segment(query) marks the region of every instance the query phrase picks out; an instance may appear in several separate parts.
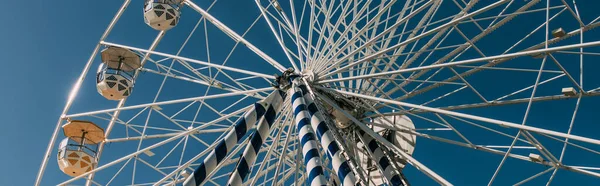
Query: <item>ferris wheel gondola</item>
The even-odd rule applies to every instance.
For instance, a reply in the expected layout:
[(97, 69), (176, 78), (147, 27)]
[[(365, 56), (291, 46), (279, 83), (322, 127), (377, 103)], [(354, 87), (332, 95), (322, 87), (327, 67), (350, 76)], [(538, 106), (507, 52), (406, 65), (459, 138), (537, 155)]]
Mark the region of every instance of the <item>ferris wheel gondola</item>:
[(92, 122), (79, 120), (72, 120), (63, 126), (63, 131), (66, 138), (62, 140), (59, 146), (57, 158), (59, 168), (66, 174), (73, 177), (81, 175), (94, 169), (98, 162), (97, 155), (98, 148), (97, 144), (101, 142), (105, 139), (104, 130)]
[(180, 5), (182, 2), (182, 0), (146, 0), (144, 7), (144, 20), (146, 24), (153, 28), (157, 30), (164, 31), (168, 30), (174, 27), (178, 24), (180, 17), (181, 12), (180, 11)]
[(130, 95), (133, 89), (135, 80), (134, 80), (136, 71), (141, 67), (140, 56), (127, 49), (115, 47), (108, 47), (101, 52), (102, 62), (98, 68), (96, 79), (98, 93), (110, 100), (120, 100)]

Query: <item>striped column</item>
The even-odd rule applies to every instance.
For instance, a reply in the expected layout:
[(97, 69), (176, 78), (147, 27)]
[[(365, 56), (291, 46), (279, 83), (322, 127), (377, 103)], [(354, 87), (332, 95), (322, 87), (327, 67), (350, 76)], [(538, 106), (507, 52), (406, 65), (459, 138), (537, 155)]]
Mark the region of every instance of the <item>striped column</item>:
[(271, 131), (271, 127), (274, 121), (277, 114), (280, 111), (285, 95), (281, 90), (280, 96), (276, 96), (272, 101), (272, 103), (267, 109), (263, 119), (261, 119), (256, 131), (250, 136), (252, 136), (250, 141), (247, 145), (236, 167), (230, 177), (227, 185), (232, 186), (237, 186), (241, 185), (246, 177), (250, 171), (251, 166), (255, 163), (257, 154), (262, 146), (264, 141)]
[(309, 114), (306, 110), (306, 106), (304, 101), (302, 92), (300, 88), (296, 86), (298, 82), (294, 82), (290, 91), (293, 92), (291, 97), (298, 134), (299, 139), (301, 143), (304, 160), (305, 165), (307, 173), (307, 177), (306, 182), (312, 186), (316, 186), (327, 185), (327, 181), (324, 175), (322, 163), (318, 152), (318, 148), (317, 144), (315, 140), (315, 136), (310, 126)]
[(402, 178), (401, 178), (390, 164), (390, 160), (385, 155), (377, 141), (368, 134), (361, 130), (359, 130), (359, 133), (366, 144), (365, 145), (366, 149), (373, 155), (373, 158), (376, 162), (382, 169), (383, 174), (387, 181), (393, 186), (403, 186)]
[[(308, 110), (311, 116), (311, 123), (312, 129), (316, 132), (318, 140), (321, 142), (322, 147), (327, 149), (327, 153), (328, 157), (332, 162), (332, 166), (338, 177), (340, 181), (343, 186), (353, 186), (357, 184), (357, 180), (347, 161), (341, 154), (343, 152), (335, 141), (334, 137), (329, 128), (322, 118), (320, 114), (316, 104), (311, 96), (304, 96), (304, 100), (308, 106)], [(305, 85), (298, 85), (304, 92), (305, 95), (308, 91)]]
[(269, 95), (265, 100), (255, 103), (254, 108), (246, 112), (243, 117), (235, 125), (234, 129), (229, 132), (223, 139), (219, 141), (217, 146), (212, 151), (203, 161), (197, 169), (193, 172), (193, 176), (188, 177), (184, 182), (184, 186), (197, 186), (203, 184), (206, 180), (207, 176), (222, 162), (224, 158), (233, 148), (244, 137), (248, 130), (255, 126), (256, 121), (264, 115), (266, 110), (271, 104), (272, 100), (277, 97), (281, 97), (283, 92), (276, 90)]

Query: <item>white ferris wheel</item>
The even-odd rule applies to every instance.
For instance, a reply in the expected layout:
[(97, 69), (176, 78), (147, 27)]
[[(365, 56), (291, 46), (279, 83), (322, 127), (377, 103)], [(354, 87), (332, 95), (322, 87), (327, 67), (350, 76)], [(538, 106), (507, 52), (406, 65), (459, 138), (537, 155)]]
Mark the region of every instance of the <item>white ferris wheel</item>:
[[(124, 0), (91, 55), (72, 89), (50, 140), (36, 179), (35, 185), (359, 185), (461, 185), (550, 184), (555, 180), (600, 178), (600, 138), (590, 120), (582, 119), (598, 111), (593, 105), (598, 103), (600, 79), (597, 75), (600, 39), (593, 29), (599, 25), (600, 12), (580, 14), (580, 9), (591, 1), (559, 0), (507, 0), (489, 1), (467, 0), (305, 0), (206, 1), (194, 0)], [(154, 38), (142, 37), (138, 30), (159, 34)], [(133, 25), (129, 18), (150, 27)], [(121, 21), (129, 27), (118, 28)]]

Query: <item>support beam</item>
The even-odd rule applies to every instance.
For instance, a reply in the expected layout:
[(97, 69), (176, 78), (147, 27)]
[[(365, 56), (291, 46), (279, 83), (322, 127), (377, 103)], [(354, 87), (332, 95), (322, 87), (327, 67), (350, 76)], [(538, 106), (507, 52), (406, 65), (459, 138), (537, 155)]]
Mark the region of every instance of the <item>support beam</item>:
[(124, 45), (113, 43), (102, 41), (101, 43), (102, 45), (113, 46), (141, 52), (149, 54), (157, 55), (174, 59), (176, 59), (193, 63), (209, 66), (215, 68), (232, 71), (235, 72), (256, 76), (269, 79), (276, 79), (271, 75), (270, 75), (244, 70), (230, 67), (216, 64), (198, 60), (193, 59), (165, 53), (148, 50), (143, 49)]
[(335, 92), (351, 96), (392, 104), (414, 108), (428, 111), (443, 114), (455, 116), (484, 122), (499, 125), (504, 127), (508, 127), (518, 129), (544, 134), (561, 137), (593, 144), (600, 145), (600, 140), (579, 136), (568, 134), (540, 128), (517, 124), (515, 123), (488, 118), (461, 113), (450, 111), (424, 106), (392, 100), (389, 100), (376, 97), (370, 96), (344, 91), (326, 88), (318, 87), (316, 88), (326, 91)]
[(185, 186), (196, 186), (204, 184), (207, 180), (207, 176), (212, 173), (219, 164), (222, 163), (223, 159), (243, 137), (253, 126), (265, 113), (268, 107), (272, 104), (273, 100), (281, 99), (283, 96), (283, 92), (276, 90), (267, 97), (264, 101), (254, 104), (254, 108), (245, 114), (243, 118), (235, 125), (235, 130), (231, 130), (221, 141), (217, 142), (217, 147), (206, 157), (198, 168), (193, 172), (192, 176), (188, 177), (184, 183)]
[(373, 74), (343, 78), (322, 80), (316, 82), (320, 84), (335, 82), (352, 80), (359, 79), (364, 79), (382, 76), (397, 74), (408, 72), (438, 68), (467, 64), (481, 62), (486, 61), (490, 61), (502, 59), (508, 59), (522, 56), (526, 56), (543, 53), (547, 53), (564, 50), (588, 47), (598, 46), (600, 45), (600, 41), (594, 41), (585, 43), (568, 45), (556, 47), (527, 51), (513, 53), (472, 59), (452, 62), (440, 64), (418, 67), (405, 69), (401, 69), (393, 71), (383, 72)]
[(285, 71), (286, 68), (266, 54), (235, 32), (215, 18), (203, 9), (194, 3), (190, 0), (186, 0), (184, 3), (202, 15), (207, 20), (214, 24), (218, 28), (237, 42), (241, 42), (242, 43), (270, 64), (281, 72)]

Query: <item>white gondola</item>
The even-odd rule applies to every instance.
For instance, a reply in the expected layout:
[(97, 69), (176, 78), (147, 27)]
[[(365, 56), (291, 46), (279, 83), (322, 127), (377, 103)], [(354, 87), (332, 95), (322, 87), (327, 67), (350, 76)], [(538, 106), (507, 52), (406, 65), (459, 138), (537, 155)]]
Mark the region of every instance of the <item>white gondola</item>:
[(97, 144), (101, 142), (105, 139), (103, 129), (91, 122), (87, 121), (73, 120), (63, 126), (63, 131), (66, 138), (62, 140), (59, 146), (57, 159), (60, 170), (70, 176), (75, 177), (90, 171), (97, 165)]
[(97, 90), (101, 95), (110, 100), (120, 100), (130, 95), (133, 89), (136, 70), (141, 67), (140, 56), (127, 49), (115, 47), (108, 47), (102, 51), (101, 57), (102, 59), (102, 63), (99, 67), (96, 78), (97, 86)]
[(157, 30), (164, 31), (168, 30), (176, 26), (179, 21), (180, 17), (180, 9), (179, 5), (181, 4), (182, 0), (146, 0), (144, 7), (144, 20), (146, 24), (153, 28)]

